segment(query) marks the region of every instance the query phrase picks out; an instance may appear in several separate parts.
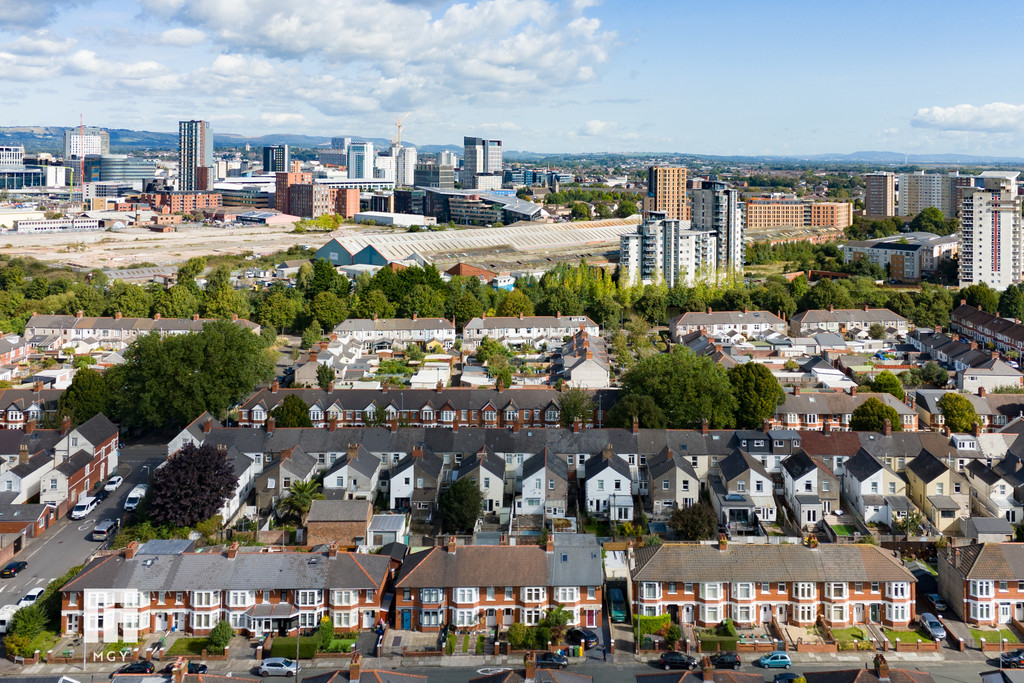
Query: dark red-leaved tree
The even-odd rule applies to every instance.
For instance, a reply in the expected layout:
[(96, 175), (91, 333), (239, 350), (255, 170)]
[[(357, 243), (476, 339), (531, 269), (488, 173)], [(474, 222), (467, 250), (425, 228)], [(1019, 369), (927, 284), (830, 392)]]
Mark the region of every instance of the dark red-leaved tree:
[(193, 526), (214, 516), (234, 489), (237, 481), (225, 451), (221, 451), (210, 445), (196, 446), (188, 443), (162, 467), (154, 472), (147, 497), (147, 512), (154, 524), (168, 524), (178, 527)]

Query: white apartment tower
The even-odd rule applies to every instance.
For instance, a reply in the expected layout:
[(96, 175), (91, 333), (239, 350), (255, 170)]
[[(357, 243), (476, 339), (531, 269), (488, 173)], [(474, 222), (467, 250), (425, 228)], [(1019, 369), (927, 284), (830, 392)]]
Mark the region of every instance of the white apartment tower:
[(669, 219), (664, 212), (647, 212), (643, 222), (634, 234), (625, 234), (620, 237), (620, 277), (630, 284), (650, 284), (663, 281), (670, 287), (678, 283), (690, 286), (698, 279), (714, 273), (716, 269), (716, 237), (714, 232), (691, 229), (691, 222)]
[(981, 187), (964, 188), (960, 220), (961, 232), (959, 278), (961, 287), (982, 283), (1002, 292), (1010, 285), (1021, 281), (1024, 270), (1024, 254), (1021, 213), (1024, 200), (1017, 192), (1019, 172), (985, 171), (980, 175)]
[(104, 130), (96, 128), (70, 128), (65, 130), (64, 137), (64, 159), (78, 158), (87, 155), (106, 155), (110, 153), (109, 134)]
[(744, 258), (744, 222), (739, 200), (739, 191), (720, 181), (695, 181), (691, 196), (691, 213), (693, 230), (714, 232), (717, 237), (717, 267), (724, 271), (742, 273)]
[(203, 189), (211, 189), (215, 176), (213, 154), (213, 135), (208, 122), (197, 120), (179, 122), (179, 178), (178, 189), (184, 191), (193, 191)]
[(476, 175), (501, 173), (503, 164), (502, 151), (502, 142), (498, 140), (489, 140), (473, 137), (464, 137), (464, 160), (462, 178), (463, 188), (472, 189), (477, 187)]
[(348, 148), (348, 175), (349, 179), (369, 180), (375, 177), (374, 171), (375, 167), (374, 162), (373, 142), (365, 141), (360, 142), (350, 142)]
[(5, 169), (24, 169), (24, 147), (20, 145), (15, 146), (11, 145), (4, 145), (0, 147), (0, 168)]
[(396, 185), (400, 187), (413, 186), (414, 182), (415, 169), (418, 156), (416, 147), (406, 147), (404, 146), (397, 149), (395, 179)]

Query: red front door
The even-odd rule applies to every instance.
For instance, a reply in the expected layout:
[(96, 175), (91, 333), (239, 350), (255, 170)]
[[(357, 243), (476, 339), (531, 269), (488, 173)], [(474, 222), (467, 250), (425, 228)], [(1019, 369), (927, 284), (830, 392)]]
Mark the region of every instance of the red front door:
[(592, 627), (596, 626), (595, 610), (587, 610), (587, 626)]

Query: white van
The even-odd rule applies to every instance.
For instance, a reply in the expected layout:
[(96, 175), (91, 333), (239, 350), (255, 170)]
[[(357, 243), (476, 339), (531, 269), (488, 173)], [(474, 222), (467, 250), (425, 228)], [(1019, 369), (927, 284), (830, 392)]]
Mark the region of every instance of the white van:
[(7, 634), (11, 620), (14, 614), (18, 609), (16, 605), (6, 605), (0, 608), (0, 634)]
[(148, 486), (144, 484), (140, 484), (131, 490), (124, 504), (124, 510), (129, 511), (134, 511), (145, 496), (148, 489)]
[(95, 509), (98, 504), (98, 500), (94, 497), (88, 496), (81, 499), (73, 509), (70, 515), (72, 519), (81, 519), (85, 517)]

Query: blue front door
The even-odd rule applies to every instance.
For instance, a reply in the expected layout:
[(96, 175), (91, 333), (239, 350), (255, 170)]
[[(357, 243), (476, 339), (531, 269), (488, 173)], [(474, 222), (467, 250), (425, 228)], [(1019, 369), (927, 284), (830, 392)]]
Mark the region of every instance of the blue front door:
[(405, 609), (402, 613), (402, 630), (411, 630), (411, 611)]

